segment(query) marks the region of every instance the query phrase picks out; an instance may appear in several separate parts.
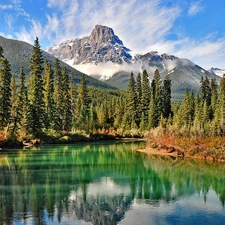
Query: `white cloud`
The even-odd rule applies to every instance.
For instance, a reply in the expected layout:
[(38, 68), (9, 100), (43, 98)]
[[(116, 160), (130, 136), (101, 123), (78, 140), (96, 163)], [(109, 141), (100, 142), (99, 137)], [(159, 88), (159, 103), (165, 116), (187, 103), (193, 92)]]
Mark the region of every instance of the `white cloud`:
[[(48, 14), (45, 15), (46, 22), (42, 23), (29, 15), (21, 6), (21, 0), (12, 0), (19, 15), (25, 16), (30, 21), (30, 26), (22, 27), (15, 33), (16, 38), (33, 44), (35, 37), (38, 36), (42, 47), (45, 48), (59, 43), (68, 39), (89, 35), (96, 24), (106, 25), (113, 28), (115, 32), (124, 43), (125, 46), (129, 48), (135, 53), (146, 53), (153, 50), (157, 50), (161, 53), (173, 54), (184, 58), (188, 58), (207, 69), (212, 66), (225, 67), (224, 63), (225, 53), (225, 40), (213, 38), (209, 36), (201, 40), (197, 40), (177, 34), (178, 40), (167, 40), (167, 37), (174, 28), (175, 21), (182, 15), (182, 7), (176, 3), (167, 5), (168, 1), (160, 0), (142, 1), (144, 0), (109, 0), (105, 1), (97, 0), (87, 0), (83, 1), (77, 0), (48, 0), (46, 4), (48, 8)], [(188, 12), (188, 16), (193, 16), (200, 12), (204, 9), (202, 0), (198, 1), (194, 1), (189, 5)], [(11, 26), (11, 21), (9, 16), (7, 19), (8, 26)]]
[[(60, 16), (57, 16), (57, 27), (55, 26), (54, 31), (50, 28), (49, 33), (51, 32), (56, 36), (54, 45), (66, 39), (69, 39), (77, 37), (81, 37), (89, 34), (96, 24), (100, 24), (112, 27), (117, 35), (125, 42), (124, 44), (135, 51), (140, 50), (144, 52), (149, 50), (148, 47), (156, 41), (164, 38), (169, 32), (176, 18), (180, 15), (180, 11), (179, 7), (174, 6), (169, 7), (163, 4), (164, 1), (160, 0), (155, 0), (143, 2), (139, 0), (121, 1), (117, 0), (99, 1), (87, 0), (86, 2), (77, 0), (71, 2), (70, 0), (59, 1), (53, 0), (48, 0), (48, 6), (52, 9), (56, 9), (60, 10)], [(51, 19), (45, 27), (50, 27)], [(48, 15), (48, 19), (53, 16)]]
[(196, 1), (198, 2), (193, 2), (190, 6), (188, 10), (188, 14), (189, 16), (193, 16), (202, 11), (203, 11), (204, 8), (202, 4), (202, 1)]
[(6, 14), (5, 16), (5, 20), (7, 24), (9, 29), (13, 28), (12, 27), (12, 25), (14, 20), (12, 15), (10, 14)]
[(9, 34), (6, 34), (2, 32), (0, 32), (0, 36), (10, 39), (13, 39), (13, 36)]
[(13, 6), (9, 4), (10, 5), (0, 5), (0, 9), (5, 10), (12, 9), (13, 7)]
[(221, 67), (219, 68), (224, 68), (225, 66), (224, 60), (225, 52), (225, 38), (217, 39), (216, 40), (212, 40), (208, 37), (197, 41), (190, 38), (185, 38), (175, 42), (165, 42), (162, 48), (169, 50), (166, 52), (171, 52), (175, 55), (182, 58), (187, 58), (191, 60), (195, 63), (201, 66), (206, 69), (208, 69), (214, 66)]

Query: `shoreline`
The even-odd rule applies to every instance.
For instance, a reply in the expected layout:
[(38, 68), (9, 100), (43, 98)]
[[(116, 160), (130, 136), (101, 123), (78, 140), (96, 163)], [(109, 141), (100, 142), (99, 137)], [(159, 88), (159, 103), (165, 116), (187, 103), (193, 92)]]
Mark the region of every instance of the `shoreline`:
[(211, 156), (207, 156), (203, 153), (199, 155), (194, 155), (192, 156), (188, 154), (181, 156), (179, 155), (175, 152), (169, 152), (165, 149), (160, 149), (150, 148), (146, 147), (145, 149), (139, 149), (136, 151), (142, 154), (150, 155), (154, 155), (170, 157), (178, 158), (183, 159), (190, 159), (203, 161), (214, 162), (225, 163), (225, 159), (224, 158), (220, 159), (216, 159)]
[(138, 149), (137, 152), (144, 153), (148, 155), (153, 155), (168, 156), (177, 157), (177, 154), (174, 152), (172, 152), (170, 153), (165, 150), (161, 149), (163, 150), (158, 149), (160, 150), (152, 148), (146, 148), (144, 149)]

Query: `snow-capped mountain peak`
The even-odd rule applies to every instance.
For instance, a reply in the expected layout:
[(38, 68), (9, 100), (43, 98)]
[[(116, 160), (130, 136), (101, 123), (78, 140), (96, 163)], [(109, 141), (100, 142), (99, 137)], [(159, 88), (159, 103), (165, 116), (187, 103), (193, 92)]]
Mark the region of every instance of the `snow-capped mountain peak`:
[(72, 60), (72, 65), (79, 65), (84, 64), (91, 63), (96, 65), (100, 63), (112, 62), (114, 63), (121, 64), (124, 62), (130, 63), (131, 58), (133, 57), (129, 54), (130, 50), (124, 46), (122, 41), (114, 33), (113, 29), (105, 26), (100, 25), (96, 25), (94, 29), (92, 30), (91, 35), (87, 37), (79, 38), (74, 39), (65, 41), (58, 45), (48, 48), (46, 51), (51, 54), (63, 61), (67, 62)]

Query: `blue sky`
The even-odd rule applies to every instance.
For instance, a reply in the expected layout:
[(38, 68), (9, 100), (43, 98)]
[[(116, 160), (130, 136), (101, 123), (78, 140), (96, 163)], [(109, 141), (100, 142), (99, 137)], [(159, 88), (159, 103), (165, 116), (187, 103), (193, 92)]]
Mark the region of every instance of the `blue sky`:
[(9, 38), (21, 40), (33, 44), (35, 37), (39, 37), (41, 47), (44, 49), (50, 46), (55, 45), (65, 40), (89, 35), (96, 24), (106, 25), (114, 29), (115, 34), (119, 36), (125, 46), (131, 49), (133, 53), (146, 53), (150, 51), (157, 51), (161, 53), (173, 54), (180, 57), (189, 59), (206, 69), (213, 67), (225, 68), (225, 0), (0, 0), (0, 35)]

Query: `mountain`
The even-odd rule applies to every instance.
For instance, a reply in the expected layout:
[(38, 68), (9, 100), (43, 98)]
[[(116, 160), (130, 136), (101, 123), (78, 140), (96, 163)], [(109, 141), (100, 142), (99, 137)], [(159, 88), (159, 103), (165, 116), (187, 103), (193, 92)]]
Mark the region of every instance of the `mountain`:
[(221, 78), (217, 76), (217, 74), (206, 70), (187, 59), (182, 59), (172, 55), (164, 54), (160, 54), (156, 51), (149, 52), (145, 54), (138, 54), (134, 56), (130, 55), (131, 50), (123, 45), (123, 42), (115, 34), (112, 28), (106, 27), (107, 26), (96, 25), (89, 36), (66, 41), (56, 46), (50, 47), (46, 51), (62, 60), (77, 69), (89, 75), (121, 89), (127, 89), (130, 74), (132, 70), (136, 74), (146, 69), (149, 75), (151, 80), (154, 74), (155, 69), (159, 69), (162, 78), (169, 76), (172, 82), (173, 95), (178, 96), (185, 91), (186, 86), (195, 91), (199, 89), (200, 80), (202, 76), (207, 76), (211, 78), (215, 77), (218, 81)]
[(84, 64), (91, 63), (96, 65), (100, 63), (112, 62), (120, 64), (124, 62), (129, 63), (132, 58), (133, 57), (129, 54), (130, 50), (124, 46), (122, 41), (115, 35), (113, 29), (105, 26), (96, 25), (92, 32), (90, 36), (66, 41), (56, 46), (48, 48), (46, 51), (64, 61), (72, 61), (72, 63), (77, 65), (80, 64)]
[[(16, 40), (8, 39), (1, 36), (0, 37), (0, 45), (4, 50), (4, 56), (8, 59), (10, 64), (11, 64), (11, 72), (15, 75), (16, 79), (18, 79), (20, 71), (20, 69), (23, 65), (26, 76), (27, 79), (29, 76), (29, 60), (32, 54), (33, 50), (33, 46), (25, 42)], [(107, 89), (115, 89), (115, 87), (113, 87), (107, 84), (93, 78), (89, 76), (85, 75), (86, 81), (88, 85), (100, 88)], [(60, 64), (62, 68), (67, 66), (68, 71), (73, 73), (74, 75), (73, 79), (77, 84), (78, 82), (79, 84), (82, 73), (69, 65), (62, 61), (60, 61)], [(44, 51), (42, 51), (44, 60), (48, 60), (51, 64), (53, 69), (55, 61), (56, 58), (52, 55)]]
[(221, 77), (224, 75), (225, 75), (225, 69), (214, 68), (212, 67), (209, 71), (209, 72), (218, 76)]

